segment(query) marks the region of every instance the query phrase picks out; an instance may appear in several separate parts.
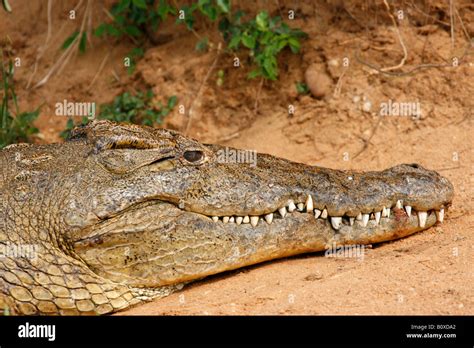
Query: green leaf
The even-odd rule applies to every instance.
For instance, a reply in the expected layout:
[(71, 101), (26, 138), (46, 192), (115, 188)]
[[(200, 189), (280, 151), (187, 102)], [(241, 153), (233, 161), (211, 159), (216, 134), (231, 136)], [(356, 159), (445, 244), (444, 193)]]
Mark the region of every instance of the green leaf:
[(241, 19), (244, 15), (245, 17), (245, 12), (241, 11), (242, 10), (237, 10), (233, 15), (233, 21), (235, 24), (236, 25), (240, 25), (241, 23)]
[(133, 4), (138, 8), (145, 9), (145, 10), (147, 9), (147, 5), (145, 0), (132, 0)]
[(142, 35), (142, 33), (136, 26), (132, 25), (129, 25), (125, 27), (124, 31), (131, 36), (137, 37)]
[(268, 13), (265, 11), (261, 11), (256, 17), (256, 23), (258, 30), (263, 31), (269, 30), (268, 29)]
[(275, 56), (267, 56), (263, 61), (262, 66), (265, 74), (268, 78), (272, 80), (276, 80), (278, 73), (277, 69), (277, 65)]
[(176, 105), (177, 101), (177, 96), (171, 96), (168, 101), (168, 108), (171, 109)]
[(114, 21), (120, 25), (122, 26), (124, 25), (126, 21), (126, 17), (123, 15), (117, 15), (115, 16), (114, 17)]
[(209, 38), (205, 37), (204, 38), (198, 41), (195, 49), (200, 52), (206, 51), (208, 47), (208, 39)]
[(270, 31), (267, 31), (262, 34), (264, 35), (261, 35), (259, 40), (261, 44), (266, 45), (275, 37), (274, 33)]
[(237, 36), (233, 36), (228, 45), (228, 48), (231, 49), (238, 49), (239, 45), (240, 42), (242, 37), (239, 35), (235, 35)]
[(247, 76), (248, 79), (253, 79), (259, 76), (261, 76), (261, 71), (259, 70), (254, 70), (250, 72)]
[(80, 53), (85, 53), (86, 49), (87, 38), (87, 34), (84, 32), (81, 37), (79, 44), (79, 49)]
[(112, 8), (112, 12), (113, 14), (117, 14), (123, 12), (128, 8), (130, 7), (131, 1), (132, 0), (122, 0)]
[(103, 23), (102, 23), (95, 29), (94, 34), (95, 36), (100, 37), (105, 33), (106, 28), (107, 24)]
[(66, 39), (61, 47), (62, 49), (66, 49), (71, 46), (71, 45), (75, 40), (79, 33), (79, 31), (75, 31), (73, 34)]
[(274, 29), (272, 28), (278, 27), (281, 22), (281, 17), (277, 16), (272, 18), (269, 20), (269, 29)]
[(307, 85), (306, 84), (301, 82), (297, 82), (296, 85), (296, 89), (299, 95), (300, 94), (307, 94), (309, 93), (309, 89)]
[(162, 22), (166, 20), (168, 14), (176, 14), (176, 9), (167, 4), (165, 0), (160, 0), (160, 3), (156, 11)]
[(300, 43), (297, 38), (291, 37), (288, 40), (289, 45), (292, 52), (294, 53), (298, 53), (300, 49)]
[(244, 34), (242, 37), (242, 44), (246, 47), (252, 49), (256, 48), (255, 47), (256, 42), (255, 37), (251, 36), (247, 34)]
[(223, 13), (229, 13), (230, 9), (230, 0), (217, 0), (217, 5), (219, 8)]
[(215, 21), (217, 18), (217, 8), (213, 6), (212, 7), (211, 0), (199, 0), (198, 3), (198, 7), (202, 14), (203, 14), (208, 17), (211, 21)]
[(106, 29), (109, 35), (116, 36), (116, 37), (121, 36), (121, 31), (119, 29), (112, 25), (107, 25)]
[(74, 128), (74, 122), (72, 118), (69, 118), (67, 122), (66, 127), (67, 129), (71, 129)]
[(130, 56), (138, 57), (142, 57), (144, 55), (144, 51), (143, 48), (136, 47), (134, 48), (130, 51)]
[(288, 43), (288, 40), (286, 39), (280, 39), (282, 40), (278, 41), (276, 48), (276, 52), (280, 52)]

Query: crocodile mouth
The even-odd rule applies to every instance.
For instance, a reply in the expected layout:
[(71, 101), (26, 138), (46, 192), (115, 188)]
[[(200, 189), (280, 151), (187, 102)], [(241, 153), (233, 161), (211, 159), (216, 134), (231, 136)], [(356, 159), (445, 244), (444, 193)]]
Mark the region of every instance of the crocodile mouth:
[(445, 213), (448, 207), (447, 203), (438, 209), (416, 210), (411, 205), (403, 205), (403, 201), (399, 200), (391, 206), (384, 206), (379, 210), (375, 210), (371, 212), (360, 212), (356, 215), (330, 216), (326, 208), (319, 209), (314, 207), (312, 196), (308, 195), (305, 202), (297, 202), (290, 200), (284, 205), (270, 213), (255, 215), (225, 215), (227, 216), (210, 215), (194, 212), (212, 220), (214, 223), (224, 225), (249, 225), (256, 228), (261, 223), (271, 225), (290, 216), (298, 217), (298, 214), (308, 214), (318, 221), (328, 221), (333, 229), (337, 231), (344, 226), (349, 227), (367, 227), (376, 228), (377, 226), (388, 222), (391, 218), (399, 221), (416, 217), (419, 228), (423, 228), (427, 227), (427, 221), (434, 217), (436, 222), (443, 222)]

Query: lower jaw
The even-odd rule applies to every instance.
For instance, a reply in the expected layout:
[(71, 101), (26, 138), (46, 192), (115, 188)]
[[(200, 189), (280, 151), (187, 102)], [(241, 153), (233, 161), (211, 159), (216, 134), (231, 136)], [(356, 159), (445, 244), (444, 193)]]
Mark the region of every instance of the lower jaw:
[(296, 255), (300, 254), (333, 250), (337, 247), (347, 245), (357, 246), (385, 242), (405, 237), (433, 226), (436, 222), (436, 216), (434, 212), (428, 215), (424, 228), (420, 227), (416, 216), (401, 218), (394, 217), (384, 218), (377, 224), (370, 220), (366, 227), (355, 224), (351, 226), (343, 226), (337, 231), (333, 229), (330, 222), (324, 219), (316, 220), (308, 214), (300, 214), (276, 220), (271, 224), (262, 223), (255, 227), (250, 225), (222, 224), (217, 225), (208, 218), (201, 215), (200, 219), (207, 227), (214, 226), (217, 236), (232, 238), (235, 252), (225, 255), (221, 255), (220, 261), (214, 266), (199, 274), (188, 274), (179, 278), (170, 279), (162, 278), (163, 284), (170, 284), (191, 281), (211, 275), (252, 265), (267, 261)]
[[(336, 231), (328, 219), (315, 219), (312, 214), (301, 212), (290, 213), (284, 217), (275, 217), (271, 224), (262, 220), (258, 225), (215, 222), (209, 217), (196, 213), (186, 212), (171, 204), (160, 202), (149, 202), (135, 207), (124, 216), (118, 216), (104, 222), (86, 238), (75, 243), (76, 252), (93, 268), (99, 270), (101, 275), (115, 281), (122, 281), (125, 276), (130, 285), (153, 287), (191, 281), (215, 274), (271, 260), (305, 253), (318, 252), (331, 249), (335, 246), (372, 244), (389, 241), (407, 236), (430, 227), (436, 223), (436, 216), (434, 212), (429, 212), (424, 228), (420, 227), (416, 214), (409, 216), (401, 212), (382, 218), (377, 222), (370, 219), (365, 227), (357, 221), (352, 225), (343, 224)], [(123, 257), (126, 248), (130, 248), (130, 256), (138, 255), (143, 260), (141, 264), (124, 265), (118, 260), (116, 266), (103, 264), (102, 258), (110, 254), (111, 259)], [(131, 220), (139, 222), (134, 226), (130, 226), (125, 222)], [(141, 247), (143, 241), (150, 241)]]

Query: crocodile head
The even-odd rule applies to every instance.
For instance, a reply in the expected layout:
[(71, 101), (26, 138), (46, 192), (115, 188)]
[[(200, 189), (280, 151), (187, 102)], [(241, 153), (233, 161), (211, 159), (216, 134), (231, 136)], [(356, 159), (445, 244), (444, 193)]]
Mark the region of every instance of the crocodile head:
[(79, 148), (69, 160), (68, 181), (64, 186), (59, 217), (73, 253), (96, 273), (111, 280), (134, 286), (156, 286), (185, 282), (212, 274), (271, 259), (300, 253), (324, 250), (332, 245), (377, 243), (402, 237), (427, 228), (442, 220), (453, 196), (453, 187), (447, 179), (416, 164), (403, 164), (378, 172), (340, 171), (297, 163), (263, 154), (255, 154), (214, 145), (206, 145), (169, 130), (116, 124), (106, 121), (100, 121), (75, 130), (67, 146)]

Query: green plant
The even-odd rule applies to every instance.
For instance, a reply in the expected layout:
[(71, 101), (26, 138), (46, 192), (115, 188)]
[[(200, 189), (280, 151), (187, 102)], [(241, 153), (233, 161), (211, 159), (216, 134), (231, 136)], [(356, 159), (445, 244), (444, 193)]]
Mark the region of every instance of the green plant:
[(99, 119), (106, 119), (118, 122), (126, 122), (151, 126), (154, 124), (161, 124), (164, 118), (176, 104), (177, 98), (173, 96), (169, 98), (165, 107), (159, 101), (157, 105), (152, 102), (153, 94), (151, 90), (144, 93), (139, 91), (135, 96), (127, 92), (117, 96), (111, 104), (106, 104), (101, 106), (101, 110), (99, 114)]
[[(241, 19), (246, 15), (241, 11), (236, 11), (231, 14), (230, 1), (226, 0), (201, 0), (189, 6), (183, 6), (179, 12), (184, 15), (176, 21), (179, 23), (185, 23), (188, 29), (192, 30), (195, 20), (195, 12), (197, 11), (209, 19), (213, 22), (219, 19), (218, 27), (226, 43), (229, 50), (238, 50), (242, 47), (248, 49), (251, 59), (257, 67), (249, 73), (248, 77), (253, 78), (261, 76), (266, 79), (275, 80), (278, 78), (278, 65), (277, 56), (285, 47), (289, 47), (293, 53), (298, 53), (300, 49), (300, 39), (304, 38), (308, 35), (301, 30), (291, 28), (282, 21), (281, 17), (270, 17), (266, 11), (259, 12), (254, 19), (244, 22)], [(196, 50), (203, 50), (207, 48), (208, 43), (206, 38), (200, 40), (196, 46)]]
[[(241, 44), (250, 51), (249, 55), (257, 67), (249, 73), (248, 77), (253, 78), (261, 76), (266, 79), (272, 80), (276, 80), (279, 74), (277, 56), (285, 47), (289, 47), (293, 53), (298, 53), (300, 49), (300, 43), (299, 39), (306, 37), (305, 33), (298, 29), (292, 29), (286, 23), (282, 22), (281, 17), (270, 17), (266, 11), (262, 11), (256, 15), (255, 19), (239, 24), (233, 23), (224, 19), (220, 24), (220, 28), (224, 36), (228, 43), (228, 48), (238, 50)], [(237, 19), (240, 23), (240, 14)]]
[(217, 76), (216, 83), (220, 88), (223, 85), (224, 81), (225, 74), (224, 70), (221, 69), (217, 71)]
[(209, 45), (209, 41), (207, 37), (204, 37), (204, 38), (198, 41), (195, 48), (196, 50), (197, 51), (202, 52), (207, 51)]
[(309, 93), (309, 89), (305, 82), (297, 82), (296, 85), (296, 89), (298, 93), (299, 94), (304, 95)]
[[(2, 94), (0, 113), (0, 149), (10, 144), (18, 142), (28, 142), (31, 135), (38, 133), (38, 129), (32, 125), (33, 121), (38, 117), (39, 112), (39, 108), (31, 112), (20, 112), (17, 101), (17, 97), (14, 88), (14, 83), (13, 79), (14, 71), (14, 66), (11, 59), (5, 64), (2, 50), (0, 50), (1, 57), (2, 59), (0, 69), (2, 80), (2, 85), (0, 86), (0, 90)], [(11, 104), (14, 106), (14, 114), (12, 113)]]
[[(279, 74), (277, 57), (281, 51), (287, 47), (294, 53), (298, 53), (300, 49), (300, 40), (308, 35), (299, 29), (290, 28), (280, 17), (270, 17), (266, 11), (261, 11), (251, 20), (243, 21), (245, 14), (238, 10), (232, 13), (230, 0), (199, 0), (191, 4), (176, 8), (170, 5), (167, 0), (119, 0), (108, 13), (113, 22), (107, 23), (101, 23), (95, 30), (95, 35), (99, 37), (108, 36), (119, 38), (127, 36), (137, 45), (139, 39), (149, 33), (149, 29), (156, 30), (160, 22), (164, 21), (169, 14), (178, 15), (176, 23), (185, 24), (189, 30), (193, 30), (197, 13), (213, 22), (218, 22), (218, 27), (227, 45), (228, 50), (246, 49), (251, 60), (257, 66), (248, 74), (249, 78), (260, 77), (271, 80), (276, 80)], [(80, 32), (75, 32), (63, 43), (63, 48), (68, 48), (74, 41), (79, 40), (79, 51), (84, 52), (86, 47), (87, 37), (84, 32), (79, 39)], [(205, 51), (211, 45), (207, 37), (203, 37), (196, 44), (196, 51)], [(141, 54), (133, 54), (129, 55), (131, 63), (128, 67), (128, 72), (132, 73), (135, 68), (135, 58), (143, 56), (143, 50), (136, 48), (133, 50), (141, 50)]]
[[(77, 40), (79, 35), (79, 31), (76, 31), (68, 37), (64, 42), (61, 47), (62, 49), (66, 49), (70, 46)], [(81, 35), (78, 47), (80, 53), (85, 53), (86, 49), (87, 37), (87, 35), (84, 31)]]
[(100, 37), (104, 35), (108, 35), (116, 37), (128, 36), (134, 38), (144, 36), (147, 31), (147, 26), (151, 26), (152, 30), (156, 32), (159, 23), (165, 20), (169, 14), (176, 14), (176, 10), (164, 0), (159, 0), (156, 5), (154, 0), (120, 0), (117, 4), (113, 5), (110, 12), (113, 20), (111, 23), (101, 23), (95, 30), (95, 35)]
[(179, 11), (180, 16), (178, 16), (177, 22), (178, 24), (182, 23), (186, 24), (188, 29), (193, 29), (194, 24), (195, 20), (195, 12), (196, 10), (204, 16), (208, 18), (212, 21), (216, 21), (220, 17), (224, 15), (225, 16), (230, 13), (230, 0), (200, 0), (196, 2), (188, 6), (189, 5), (182, 6)]
[[(139, 44), (137, 40), (146, 35), (150, 26), (153, 31), (156, 31), (159, 23), (165, 20), (169, 14), (176, 14), (176, 10), (164, 0), (154, 1), (156, 0), (120, 0), (111, 7), (110, 11), (107, 12), (112, 21), (109, 23), (102, 23), (95, 28), (94, 35), (98, 37), (110, 36), (112, 37), (121, 38), (125, 36), (130, 38), (135, 44)], [(80, 33), (77, 29), (62, 43), (62, 48), (66, 49), (77, 40)], [(87, 36), (86, 32), (82, 32), (79, 43), (78, 49), (82, 53), (86, 52)]]
[[(161, 124), (163, 120), (175, 106), (177, 102), (177, 96), (171, 96), (165, 106), (161, 102), (155, 103), (153, 101), (154, 96), (151, 90), (144, 92), (139, 92), (134, 95), (128, 92), (122, 94), (117, 96), (112, 103), (101, 105), (101, 109), (98, 115), (97, 119), (105, 119), (117, 122), (125, 122), (150, 126), (157, 124)], [(67, 123), (66, 128), (60, 135), (65, 139), (69, 136), (70, 132), (77, 124), (74, 124), (73, 120), (69, 119)], [(90, 120), (86, 117), (82, 117), (81, 124), (87, 124)]]

